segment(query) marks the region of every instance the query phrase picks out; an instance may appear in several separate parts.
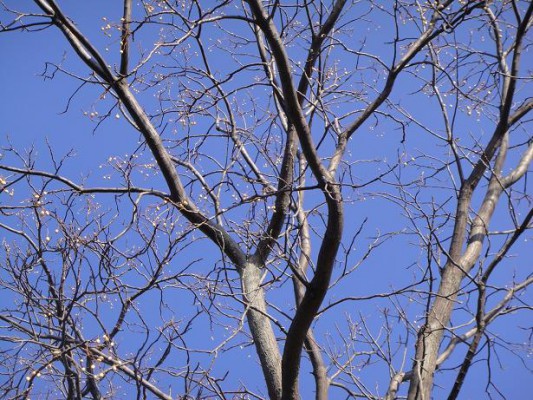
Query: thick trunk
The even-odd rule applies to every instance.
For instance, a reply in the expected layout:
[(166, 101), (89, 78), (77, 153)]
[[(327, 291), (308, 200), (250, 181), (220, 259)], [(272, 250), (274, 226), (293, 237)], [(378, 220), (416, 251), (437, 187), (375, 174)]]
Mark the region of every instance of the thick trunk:
[(441, 341), (452, 312), (459, 288), (462, 277), (462, 271), (456, 266), (450, 263), (445, 268), (438, 294), (430, 311), (425, 325), (420, 332), (417, 342), (414, 366), (409, 389), (408, 400), (429, 400), (431, 397), (431, 393), (433, 385), (433, 377), (437, 364), (438, 353)]
[(265, 379), (268, 389), (270, 400), (279, 400), (281, 397), (281, 357), (277, 343), (267, 312), (264, 291), (261, 285), (261, 267), (249, 261), (244, 267), (239, 269), (241, 276), (243, 294), (247, 309), (246, 313), (249, 326), (260, 361)]
[(483, 242), (487, 234), (489, 225), (500, 196), (503, 192), (505, 179), (501, 175), (508, 147), (508, 141), (507, 134), (505, 134), (495, 164), (492, 176), (484, 198), (475, 218), (470, 225), (469, 240), (463, 253), (462, 249), (468, 220), (468, 210), (471, 203), (473, 188), (466, 188), (469, 184), (464, 185), (459, 197), (456, 215), (456, 223), (450, 250), (450, 257), (443, 271), (438, 293), (428, 314), (426, 323), (419, 333), (408, 396), (408, 400), (430, 400), (434, 375), (437, 365), (438, 354), (443, 335), (448, 325), (463, 279), (471, 270), (479, 258), (483, 247)]

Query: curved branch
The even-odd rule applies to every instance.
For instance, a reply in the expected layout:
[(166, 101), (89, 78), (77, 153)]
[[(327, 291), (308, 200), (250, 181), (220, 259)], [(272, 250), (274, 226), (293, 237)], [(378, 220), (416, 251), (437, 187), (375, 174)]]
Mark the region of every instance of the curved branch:
[(321, 162), (312, 139), (310, 129), (307, 123), (298, 99), (298, 94), (294, 88), (290, 64), (284, 46), (277, 30), (272, 20), (265, 11), (261, 2), (257, 0), (249, 0), (248, 3), (260, 28), (264, 33), (275, 59), (278, 70), (284, 96), (288, 120), (294, 125), (297, 134), (305, 157), (325, 197), (328, 208), (328, 219), (324, 239), (321, 244), (316, 265), (316, 272), (297, 310), (288, 332), (283, 354), (282, 365), (282, 400), (298, 399), (298, 380), (301, 352), (310, 326), (327, 292), (336, 256), (342, 236), (343, 226), (343, 207), (340, 189), (333, 177)]

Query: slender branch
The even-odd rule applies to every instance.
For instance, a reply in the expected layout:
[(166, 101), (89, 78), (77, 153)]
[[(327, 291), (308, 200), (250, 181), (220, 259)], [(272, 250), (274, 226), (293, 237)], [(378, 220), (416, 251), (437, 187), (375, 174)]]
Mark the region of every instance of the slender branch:
[(125, 76), (128, 74), (129, 50), (129, 44), (131, 32), (130, 29), (131, 18), (132, 8), (132, 0), (124, 0), (123, 15), (122, 19), (121, 38), (121, 49), (120, 47), (121, 57), (120, 67), (119, 71), (120, 75)]

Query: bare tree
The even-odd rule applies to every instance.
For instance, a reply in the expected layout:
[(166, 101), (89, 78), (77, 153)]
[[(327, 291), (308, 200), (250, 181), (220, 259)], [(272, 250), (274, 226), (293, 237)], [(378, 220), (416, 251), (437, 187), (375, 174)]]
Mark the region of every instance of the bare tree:
[[(3, 0), (0, 24), (1, 40), (17, 40), (15, 35), (61, 33), (67, 60), (46, 62), (45, 79), (65, 75), (80, 84), (67, 101), (66, 113), (76, 113), (71, 105), (94, 101), (84, 116), (93, 122), (102, 154), (93, 155), (105, 174), (72, 175), (75, 154), (59, 155), (52, 143), (22, 150), (12, 138), (5, 141), (0, 162), (0, 227), (5, 236), (2, 243), (0, 338), (2, 342), (0, 392), (4, 398), (159, 398), (163, 399), (224, 398), (316, 399), (339, 398), (397, 399), (457, 398), (465, 386), (477, 387), (477, 395), (506, 397), (498, 386), (498, 358), (519, 357), (526, 369), (530, 335), (517, 313), (532, 309), (523, 294), (533, 279), (524, 239), (532, 225), (531, 184), (526, 178), (533, 156), (531, 130), (531, 64), (525, 55), (530, 50), (533, 3), (526, 1), (323, 1), (265, 2), (124, 0), (122, 13), (102, 4), (98, 23), (52, 0), (34, 0), (33, 4)], [(97, 134), (116, 118), (133, 133), (123, 149), (112, 148)], [(465, 379), (477, 359), (482, 365), (483, 384)], [(259, 365), (263, 380), (256, 379), (254, 365)]]

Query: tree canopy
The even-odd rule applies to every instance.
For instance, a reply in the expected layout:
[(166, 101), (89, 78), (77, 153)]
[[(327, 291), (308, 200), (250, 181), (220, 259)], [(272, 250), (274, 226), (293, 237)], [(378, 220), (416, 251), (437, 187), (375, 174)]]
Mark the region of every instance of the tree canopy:
[(515, 398), (526, 388), (531, 366), (531, 329), (526, 318), (532, 306), (526, 290), (533, 279), (531, 267), (532, 190), (528, 175), (533, 157), (531, 32), (533, 5), (530, 1), (395, 0), (267, 1), (258, 0), (77, 2), (42, 0), (27, 2), (0, 0), (0, 41), (5, 92), (0, 165), (1, 298), (0, 325), (0, 395), (7, 399), (63, 398), (74, 399), (345, 399)]

